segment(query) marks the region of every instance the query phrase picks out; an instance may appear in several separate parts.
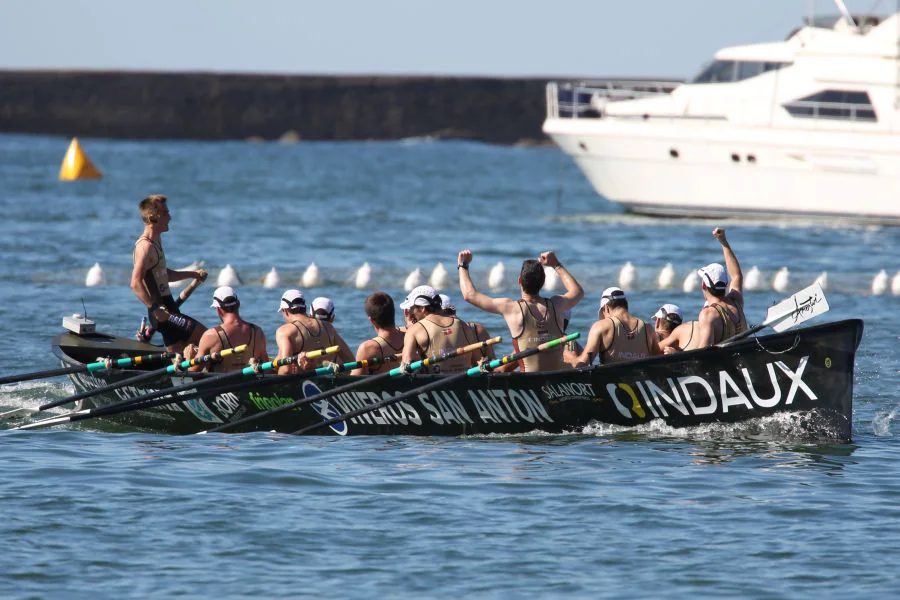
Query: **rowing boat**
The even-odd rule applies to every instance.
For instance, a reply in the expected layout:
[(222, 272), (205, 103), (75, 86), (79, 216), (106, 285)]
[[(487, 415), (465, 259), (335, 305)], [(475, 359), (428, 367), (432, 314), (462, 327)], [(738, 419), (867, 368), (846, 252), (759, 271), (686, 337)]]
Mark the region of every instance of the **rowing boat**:
[[(314, 433), (337, 435), (462, 435), (578, 432), (594, 422), (630, 427), (658, 420), (674, 427), (688, 427), (710, 423), (744, 421), (783, 412), (809, 413), (802, 426), (814, 437), (848, 441), (851, 437), (854, 359), (863, 331), (863, 321), (852, 319), (742, 340), (733, 344), (624, 363), (545, 373), (495, 373), (461, 379), (350, 419), (317, 429)], [(348, 375), (332, 375), (285, 382), (283, 376), (264, 374), (234, 385), (235, 389), (104, 417), (109, 421), (135, 428), (175, 434), (197, 433), (309, 397), (357, 379)], [(428, 384), (445, 375), (403, 375), (366, 384), (295, 409), (261, 419), (232, 431), (267, 430), (294, 432)], [(100, 356), (123, 357), (159, 352), (160, 347), (98, 332), (83, 334), (67, 332), (53, 338), (53, 347), (65, 367), (86, 364)], [(152, 391), (204, 380), (208, 373), (171, 374), (83, 399), (79, 408), (104, 407)], [(78, 393), (139, 375), (141, 371), (126, 369), (69, 374)]]

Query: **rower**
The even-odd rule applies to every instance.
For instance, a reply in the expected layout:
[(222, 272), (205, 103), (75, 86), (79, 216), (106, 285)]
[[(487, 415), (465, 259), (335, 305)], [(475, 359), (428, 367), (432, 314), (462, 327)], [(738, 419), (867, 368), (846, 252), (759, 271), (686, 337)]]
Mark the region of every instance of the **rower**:
[[(381, 291), (371, 294), (365, 301), (364, 309), (369, 321), (375, 330), (376, 336), (361, 343), (356, 353), (355, 361), (369, 360), (375, 358), (385, 360), (393, 356), (399, 357), (402, 353), (405, 334), (395, 326), (395, 307), (394, 302), (390, 295)], [(383, 363), (378, 365), (352, 370), (353, 375), (375, 374), (390, 369), (391, 365)]]
[[(516, 352), (536, 347), (545, 342), (562, 337), (562, 313), (574, 307), (583, 298), (583, 291), (580, 285), (558, 260), (553, 252), (543, 252), (537, 260), (530, 259), (523, 262), (518, 281), (521, 292), (521, 299), (495, 298), (477, 291), (469, 275), (469, 265), (473, 257), (471, 250), (462, 250), (458, 256), (458, 265), (460, 288), (464, 299), (480, 309), (503, 316), (513, 339), (513, 347)], [(563, 359), (563, 348), (559, 347), (530, 356), (521, 361), (520, 368), (527, 372), (557, 370), (569, 368)], [(544, 266), (554, 268), (566, 289), (566, 294), (545, 298), (539, 295), (545, 282)]]
[[(303, 293), (296, 289), (289, 289), (282, 294), (279, 309), (285, 321), (277, 330), (275, 336), (278, 349), (278, 358), (282, 359), (292, 355), (317, 350), (336, 345), (340, 348), (337, 359), (341, 363), (353, 361), (353, 355), (347, 344), (331, 323), (306, 314), (307, 305)], [(288, 365), (279, 367), (278, 374), (286, 374), (323, 366), (328, 357), (322, 357), (308, 360), (301, 356), (300, 364)]]
[(659, 342), (661, 342), (669, 337), (677, 326), (682, 324), (683, 318), (681, 309), (676, 305), (667, 303), (661, 306), (658, 310), (652, 317), (654, 320), (654, 328)]
[(316, 297), (311, 304), (311, 316), (321, 320), (333, 323), (335, 319), (335, 308), (333, 303), (328, 297)]
[(617, 287), (611, 287), (604, 290), (601, 297), (598, 319), (591, 327), (585, 347), (578, 360), (578, 366), (590, 366), (595, 356), (599, 356), (602, 364), (608, 364), (641, 359), (661, 353), (655, 332), (642, 320), (631, 314), (628, 309), (628, 302), (625, 292)]
[[(441, 313), (446, 316), (457, 317), (457, 311), (455, 306), (447, 294), (439, 294), (441, 301)], [(491, 338), (490, 334), (484, 325), (478, 322), (470, 321), (468, 323), (475, 332), (477, 341), (485, 341)], [(479, 352), (482, 359), (494, 360), (496, 357), (492, 344), (482, 348)]]
[(205, 270), (187, 271), (176, 271), (168, 268), (161, 238), (162, 233), (168, 231), (171, 217), (167, 204), (167, 198), (163, 195), (149, 195), (139, 203), (139, 211), (144, 224), (144, 231), (135, 243), (133, 254), (133, 268), (130, 284), (131, 289), (135, 295), (147, 308), (150, 328), (160, 331), (168, 351), (179, 352), (188, 344), (197, 344), (206, 328), (196, 320), (181, 313), (169, 287), (169, 283), (190, 278), (204, 280), (208, 274)]
[[(215, 309), (222, 324), (204, 331), (197, 346), (189, 345), (185, 348), (184, 357), (188, 359), (216, 352), (246, 344), (248, 348), (245, 352), (233, 354), (223, 358), (220, 362), (210, 364), (209, 370), (216, 372), (228, 372), (242, 369), (249, 363), (263, 363), (268, 361), (265, 336), (261, 328), (242, 319), (240, 315), (240, 301), (234, 289), (230, 286), (221, 286), (215, 290), (211, 307)], [(190, 371), (199, 371), (203, 366), (190, 367)]]
[(713, 263), (701, 268), (697, 272), (701, 281), (701, 291), (709, 306), (702, 309), (698, 319), (698, 347), (703, 348), (722, 342), (747, 329), (747, 323), (743, 308), (744, 301), (742, 293), (743, 276), (740, 265), (726, 238), (725, 231), (720, 228), (715, 228), (712, 233), (722, 246), (726, 267), (718, 263)]
[[(441, 302), (437, 291), (429, 285), (421, 285), (410, 291), (405, 300), (400, 304), (401, 308), (409, 310), (411, 319), (416, 321), (408, 329), (405, 335), (402, 356), (401, 370), (407, 371), (409, 363), (435, 355), (451, 352), (458, 348), (474, 343), (476, 339), (476, 334), (470, 325), (453, 316), (441, 315)], [(460, 373), (478, 363), (470, 352), (442, 362), (430, 368), (432, 373)]]

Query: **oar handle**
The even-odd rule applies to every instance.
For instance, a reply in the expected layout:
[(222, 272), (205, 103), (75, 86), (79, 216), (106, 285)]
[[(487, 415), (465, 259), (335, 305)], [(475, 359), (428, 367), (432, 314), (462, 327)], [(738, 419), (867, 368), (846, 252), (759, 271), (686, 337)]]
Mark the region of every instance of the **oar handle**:
[(481, 371), (492, 371), (501, 366), (507, 364), (523, 359), (546, 350), (554, 348), (565, 344), (580, 337), (580, 332), (574, 332), (565, 336), (546, 342), (535, 347), (531, 348), (493, 360), (483, 366), (473, 367), (468, 371), (470, 375), (474, 375)]
[(178, 370), (186, 370), (192, 367), (211, 362), (217, 362), (228, 356), (246, 351), (248, 347), (246, 343), (233, 348), (229, 348), (216, 352), (207, 354), (200, 357), (196, 357), (188, 360), (184, 360), (177, 365), (170, 365), (167, 369), (167, 373), (172, 373)]
[[(114, 367), (122, 367), (135, 366), (152, 361), (165, 360), (173, 358), (177, 355), (171, 352), (164, 352), (162, 353), (150, 354), (118, 359), (114, 361), (110, 364)], [(85, 369), (90, 372), (102, 370), (106, 370), (108, 362), (101, 360), (85, 365)]]
[[(448, 353), (440, 355), (434, 355), (421, 360), (410, 363), (408, 367), (410, 371), (414, 371), (424, 367), (430, 366), (465, 354), (470, 353), (501, 342), (503, 337), (497, 335), (496, 337), (474, 343), (454, 350)], [(392, 376), (396, 376), (404, 373), (400, 367), (392, 369), (389, 373)]]

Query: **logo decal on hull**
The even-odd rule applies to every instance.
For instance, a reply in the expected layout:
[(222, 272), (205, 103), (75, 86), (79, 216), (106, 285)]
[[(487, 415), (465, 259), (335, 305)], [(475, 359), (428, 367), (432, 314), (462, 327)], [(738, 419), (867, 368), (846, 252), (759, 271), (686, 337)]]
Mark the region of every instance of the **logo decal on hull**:
[[(327, 399), (322, 399), (311, 404), (312, 408), (317, 412), (326, 420), (340, 416), (342, 413), (335, 409)], [(322, 391), (316, 384), (311, 381), (305, 381), (302, 385), (302, 390), (304, 397), (308, 398), (322, 393)], [(339, 435), (344, 436), (348, 434), (348, 428), (345, 420), (331, 425), (330, 429)]]

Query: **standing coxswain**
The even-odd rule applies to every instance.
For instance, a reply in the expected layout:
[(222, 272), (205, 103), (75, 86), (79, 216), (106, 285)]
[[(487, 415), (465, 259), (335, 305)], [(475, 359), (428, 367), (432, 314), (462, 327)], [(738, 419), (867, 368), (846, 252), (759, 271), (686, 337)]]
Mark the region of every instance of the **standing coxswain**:
[(149, 321), (152, 328), (159, 330), (169, 351), (179, 352), (189, 343), (196, 344), (206, 329), (203, 325), (194, 319), (181, 313), (169, 287), (169, 283), (190, 278), (204, 280), (207, 275), (206, 270), (188, 271), (176, 271), (168, 268), (161, 238), (162, 233), (168, 231), (171, 217), (167, 204), (167, 198), (163, 195), (149, 195), (139, 203), (139, 210), (145, 226), (142, 234), (135, 243), (133, 255), (133, 268), (130, 284), (131, 289), (139, 300), (147, 307)]

